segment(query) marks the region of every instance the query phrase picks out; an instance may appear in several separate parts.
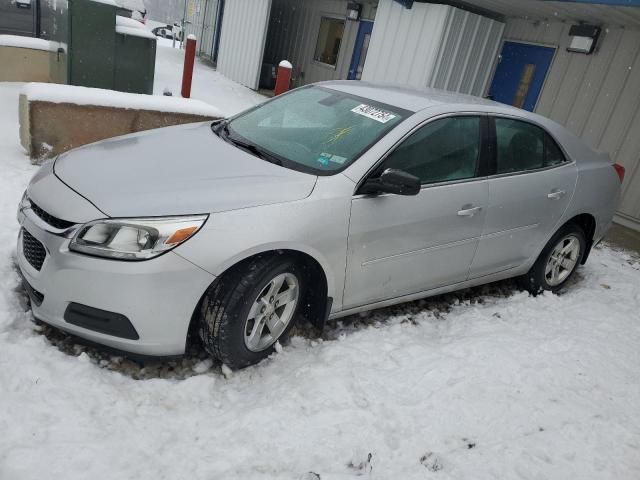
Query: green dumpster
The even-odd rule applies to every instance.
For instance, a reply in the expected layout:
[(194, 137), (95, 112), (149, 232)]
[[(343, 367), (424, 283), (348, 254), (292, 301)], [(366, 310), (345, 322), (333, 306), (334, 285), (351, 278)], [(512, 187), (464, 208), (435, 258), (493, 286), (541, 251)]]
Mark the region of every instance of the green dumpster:
[(60, 8), (56, 8), (51, 2), (43, 2), (43, 27), (49, 37), (60, 45), (57, 56), (50, 66), (54, 78), (72, 85), (118, 90), (125, 92), (153, 94), (153, 89), (156, 49), (156, 37), (141, 24), (133, 19), (116, 16), (117, 5), (107, 0), (70, 0), (60, 3)]
[(69, 84), (97, 88), (114, 89), (115, 41), (116, 5), (89, 0), (68, 0), (69, 30), (68, 80)]
[(156, 37), (145, 29), (124, 26), (118, 25), (116, 29), (115, 42), (115, 78), (114, 89), (125, 92), (153, 94), (153, 89), (156, 51)]

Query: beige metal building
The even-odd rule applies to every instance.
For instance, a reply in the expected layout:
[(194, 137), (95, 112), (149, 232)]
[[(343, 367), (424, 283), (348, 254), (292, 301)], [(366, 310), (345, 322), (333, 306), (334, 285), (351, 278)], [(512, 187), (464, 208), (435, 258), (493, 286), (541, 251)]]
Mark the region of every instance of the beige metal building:
[(540, 113), (566, 126), (595, 148), (609, 153), (613, 160), (626, 167), (623, 197), (616, 221), (640, 231), (640, 0), (575, 0), (571, 1), (507, 0), (426, 1), (396, 0), (207, 0), (217, 4), (220, 17), (218, 71), (251, 88), (271, 88), (273, 66), (285, 58), (294, 64), (294, 86), (330, 79), (358, 79), (423, 87), (430, 86), (484, 96)]

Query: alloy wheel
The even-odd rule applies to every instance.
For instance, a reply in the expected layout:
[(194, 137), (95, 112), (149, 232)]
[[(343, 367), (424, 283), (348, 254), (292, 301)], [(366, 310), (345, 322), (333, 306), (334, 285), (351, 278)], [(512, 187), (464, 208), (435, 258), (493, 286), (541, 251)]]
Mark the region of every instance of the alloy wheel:
[(547, 284), (551, 287), (558, 286), (566, 280), (576, 267), (580, 257), (581, 251), (580, 240), (574, 234), (569, 234), (561, 239), (556, 245), (549, 255), (545, 269), (545, 277)]
[(244, 334), (245, 344), (250, 351), (257, 352), (267, 349), (275, 343), (285, 330), (291, 321), (296, 309), (299, 298), (299, 284), (296, 276), (290, 273), (282, 273), (271, 279), (258, 295), (252, 304), (245, 322)]

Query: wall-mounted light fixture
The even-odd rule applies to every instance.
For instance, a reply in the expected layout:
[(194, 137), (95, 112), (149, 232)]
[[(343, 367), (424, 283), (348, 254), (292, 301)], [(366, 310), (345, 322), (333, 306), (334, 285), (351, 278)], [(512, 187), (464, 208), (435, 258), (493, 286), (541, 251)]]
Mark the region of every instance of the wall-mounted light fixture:
[(590, 54), (594, 52), (599, 36), (601, 32), (601, 28), (597, 26), (580, 24), (582, 25), (575, 25), (571, 26), (569, 33), (571, 40), (567, 51), (577, 53)]
[(359, 3), (353, 2), (351, 2), (347, 4), (347, 13), (346, 17), (348, 20), (357, 21), (360, 19), (361, 9), (362, 11), (362, 5)]

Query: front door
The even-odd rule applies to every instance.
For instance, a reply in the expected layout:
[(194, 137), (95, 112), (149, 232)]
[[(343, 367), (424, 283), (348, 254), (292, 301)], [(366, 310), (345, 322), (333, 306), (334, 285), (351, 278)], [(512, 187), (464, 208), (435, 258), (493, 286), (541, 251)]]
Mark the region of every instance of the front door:
[(509, 41), (505, 41), (489, 93), (489, 97), (497, 101), (533, 112), (536, 105), (555, 52), (554, 48)]
[(360, 80), (361, 78), (366, 58), (373, 27), (373, 22), (369, 21), (361, 21), (360, 24), (349, 71), (348, 80)]
[(420, 178), (424, 186), (417, 196), (381, 195), (356, 195), (352, 201), (348, 246), (348, 259), (344, 306), (350, 308), (417, 293), (466, 280), (483, 226), (488, 197), (487, 179), (482, 177), (481, 158), (484, 117), (456, 116), (433, 121), (422, 127), (400, 144), (372, 174), (374, 178), (387, 168), (397, 169)]

